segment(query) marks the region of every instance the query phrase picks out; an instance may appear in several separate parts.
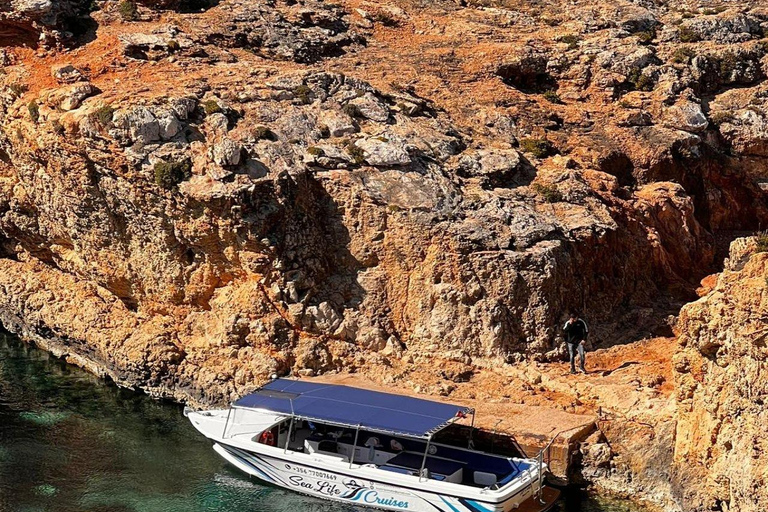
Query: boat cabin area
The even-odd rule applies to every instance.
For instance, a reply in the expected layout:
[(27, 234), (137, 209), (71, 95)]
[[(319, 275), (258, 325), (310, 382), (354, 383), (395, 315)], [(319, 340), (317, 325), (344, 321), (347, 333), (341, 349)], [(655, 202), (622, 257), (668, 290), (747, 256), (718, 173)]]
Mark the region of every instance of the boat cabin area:
[(270, 440), (274, 439), (274, 447), (284, 447), (288, 451), (320, 455), (347, 463), (374, 466), (381, 470), (470, 486), (500, 488), (530, 468), (530, 462), (517, 458), (489, 454), (450, 445), (451, 439), (442, 440), (438, 433), (428, 447), (426, 441), (393, 436), (378, 432), (337, 427), (304, 420), (294, 420), (293, 428), (289, 417), (269, 429), (270, 435), (258, 434), (252, 440), (263, 444), (272, 444)]
[(386, 472), (483, 488), (499, 489), (523, 473), (532, 471), (532, 462), (521, 458), (490, 454), (471, 449), (473, 427), (462, 426), (464, 436), (456, 422), (475, 414), (470, 408), (407, 397), (346, 387), (282, 379), (277, 379), (258, 391), (235, 402), (232, 408), (279, 414), (274, 423), (253, 436), (252, 441), (280, 448), (285, 452), (313, 454), (353, 465), (373, 467)]

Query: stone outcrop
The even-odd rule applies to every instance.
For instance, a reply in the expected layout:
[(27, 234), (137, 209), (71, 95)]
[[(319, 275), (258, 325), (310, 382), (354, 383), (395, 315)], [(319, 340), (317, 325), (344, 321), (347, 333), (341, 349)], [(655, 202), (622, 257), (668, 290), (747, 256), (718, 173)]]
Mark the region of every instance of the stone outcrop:
[(682, 492), (683, 504), (686, 510), (728, 510), (755, 511), (763, 509), (768, 503), (768, 495), (760, 484), (764, 478), (766, 459), (766, 439), (764, 425), (767, 420), (764, 402), (767, 391), (764, 376), (768, 362), (765, 346), (766, 330), (768, 255), (765, 251), (764, 238), (759, 242), (741, 239), (734, 243), (727, 267), (718, 278), (713, 290), (699, 300), (684, 307), (680, 315), (680, 351), (674, 358), (677, 390), (678, 414), (675, 441), (675, 463)]

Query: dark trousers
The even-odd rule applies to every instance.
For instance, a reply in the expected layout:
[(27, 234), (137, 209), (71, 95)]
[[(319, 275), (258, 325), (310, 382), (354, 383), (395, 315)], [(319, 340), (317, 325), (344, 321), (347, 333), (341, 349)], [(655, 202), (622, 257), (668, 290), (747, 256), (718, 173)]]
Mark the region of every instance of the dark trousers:
[(572, 371), (575, 371), (575, 357), (577, 352), (580, 360), (580, 366), (581, 370), (585, 370), (584, 364), (585, 362), (585, 353), (584, 346), (580, 341), (575, 343), (567, 343), (568, 348), (570, 365)]

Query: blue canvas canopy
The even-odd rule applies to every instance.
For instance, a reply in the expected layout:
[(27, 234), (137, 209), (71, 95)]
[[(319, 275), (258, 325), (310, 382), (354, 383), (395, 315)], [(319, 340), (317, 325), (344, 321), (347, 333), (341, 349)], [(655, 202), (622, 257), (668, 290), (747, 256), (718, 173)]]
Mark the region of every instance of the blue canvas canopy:
[(233, 407), (265, 410), (318, 422), (344, 426), (413, 437), (427, 438), (455, 420), (473, 412), (471, 408), (339, 385), (283, 379), (275, 379), (255, 392), (245, 396), (235, 402)]

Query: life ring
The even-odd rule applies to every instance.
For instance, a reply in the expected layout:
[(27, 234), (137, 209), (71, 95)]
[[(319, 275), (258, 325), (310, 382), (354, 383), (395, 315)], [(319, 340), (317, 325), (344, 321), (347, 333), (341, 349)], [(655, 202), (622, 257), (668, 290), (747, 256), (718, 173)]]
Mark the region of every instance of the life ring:
[(261, 444), (265, 444), (269, 446), (276, 446), (274, 434), (271, 430), (267, 430), (262, 432), (260, 436), (259, 441)]

